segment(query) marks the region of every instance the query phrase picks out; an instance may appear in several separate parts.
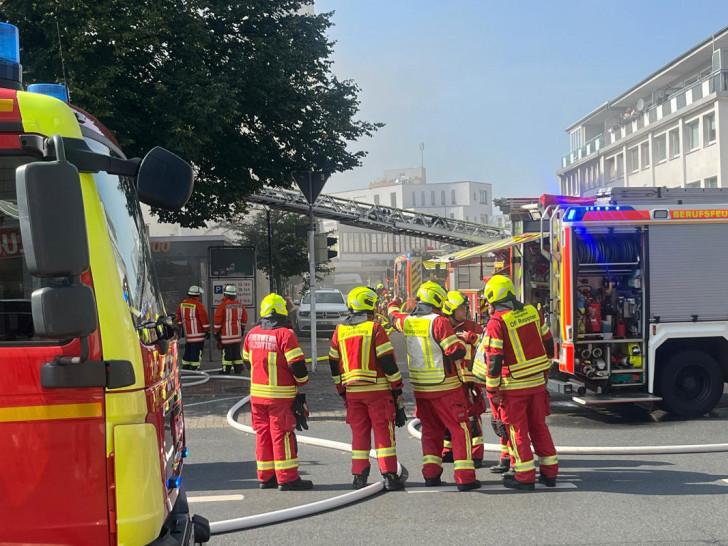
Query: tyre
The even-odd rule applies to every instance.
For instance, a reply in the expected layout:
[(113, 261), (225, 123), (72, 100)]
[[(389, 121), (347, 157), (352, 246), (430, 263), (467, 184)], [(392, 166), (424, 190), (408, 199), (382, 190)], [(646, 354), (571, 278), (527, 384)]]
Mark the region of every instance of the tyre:
[(698, 350), (686, 350), (675, 355), (668, 360), (665, 366), (659, 373), (657, 379), (658, 393), (663, 399), (661, 405), (671, 415), (688, 418), (700, 416), (712, 410), (720, 400), (723, 390), (723, 374), (716, 360), (706, 353)]

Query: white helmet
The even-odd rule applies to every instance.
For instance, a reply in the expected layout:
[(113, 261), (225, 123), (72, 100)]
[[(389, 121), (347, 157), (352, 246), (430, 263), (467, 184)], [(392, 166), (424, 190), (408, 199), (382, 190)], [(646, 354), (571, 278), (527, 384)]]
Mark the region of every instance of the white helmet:
[(235, 286), (233, 285), (226, 285), (224, 288), (223, 294), (226, 296), (230, 296), (234, 297), (237, 295), (237, 291)]
[(200, 286), (195, 285), (191, 285), (188, 290), (187, 295), (192, 296), (200, 296), (203, 292), (203, 291)]

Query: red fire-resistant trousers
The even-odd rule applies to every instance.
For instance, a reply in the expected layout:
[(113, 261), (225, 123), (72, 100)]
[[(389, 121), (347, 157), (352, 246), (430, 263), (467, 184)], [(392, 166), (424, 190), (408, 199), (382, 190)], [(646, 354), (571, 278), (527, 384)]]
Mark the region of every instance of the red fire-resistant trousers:
[(299, 478), (298, 468), (297, 445), (294, 432), (296, 420), (291, 407), (295, 399), (270, 399), (255, 397), (251, 399), (252, 426), (256, 432), (256, 456), (258, 480), (262, 482), (267, 481), (275, 475), (279, 484), (295, 481)]
[(346, 420), (352, 430), (352, 474), (360, 474), (366, 469), (370, 467), (369, 454), (371, 447), (371, 438), (373, 430), (376, 453), (380, 470), (383, 474), (388, 472), (397, 473), (397, 463), (394, 425), (395, 409), (391, 391), (384, 391), (361, 393), (347, 393), (347, 413)]
[(545, 420), (546, 416), (550, 414), (550, 396), (545, 389), (531, 394), (520, 394), (516, 391), (502, 391), (501, 418), (508, 428), (512, 453), (512, 465), (515, 471), (515, 477), (519, 482), (528, 483), (534, 483), (536, 475), (531, 443), (539, 459), (539, 465), (540, 471), (545, 477), (554, 478), (558, 475), (558, 458), (551, 435)]
[(451, 433), (454, 465), (454, 476), (457, 484), (463, 484), (472, 482), (476, 479), (474, 465), (471, 454), (472, 442), (465, 396), (460, 387), (447, 391), (436, 397), (431, 392), (422, 397), (415, 392), (417, 415), (421, 422), (423, 459), (422, 473), (424, 478), (436, 478), (442, 473), (442, 453), (445, 431), (446, 427)]
[[(471, 453), (473, 459), (478, 459), (482, 460), (484, 457), (484, 442), (481, 417), (485, 410), (484, 402), (481, 397), (480, 404), (472, 404), (468, 396), (469, 387), (463, 384), (463, 391), (466, 397), (468, 413), (470, 417), (470, 423), (472, 450)], [(443, 458), (452, 451), (452, 441), (448, 430), (446, 432), (444, 443), (444, 447), (442, 453)]]

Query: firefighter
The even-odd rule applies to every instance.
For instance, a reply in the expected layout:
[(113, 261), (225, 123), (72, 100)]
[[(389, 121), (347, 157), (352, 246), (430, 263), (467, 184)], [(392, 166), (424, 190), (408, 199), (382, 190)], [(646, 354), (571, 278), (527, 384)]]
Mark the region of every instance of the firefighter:
[(298, 471), (297, 443), (294, 430), (298, 424), (293, 408), (302, 395), (299, 391), (309, 380), (304, 356), (295, 333), (287, 328), (288, 315), (285, 300), (280, 296), (272, 292), (262, 300), (260, 312), (261, 319), (259, 324), (252, 328), (246, 337), (243, 348), (243, 358), (247, 368), (251, 370), (251, 414), (253, 427), (256, 432), (256, 456), (259, 487), (265, 489), (277, 487), (280, 491), (312, 489), (313, 485), (310, 480), (301, 480)]
[(498, 407), (500, 418), (508, 432), (514, 474), (504, 473), (504, 487), (532, 491), (536, 480), (536, 473), (531, 443), (539, 460), (540, 473), (538, 477), (539, 482), (549, 487), (555, 487), (558, 470), (558, 458), (545, 418), (550, 413), (548, 393), (546, 383), (554, 352), (554, 348), (551, 333), (540, 312), (531, 305), (524, 305), (516, 299), (513, 283), (507, 276), (495, 275), (489, 280), (484, 289), (484, 294), (488, 302), (490, 316), (485, 335), (480, 345), (474, 366), (474, 374), (486, 383), (486, 389), (493, 404)]
[(397, 366), (392, 345), (383, 327), (373, 319), (378, 294), (370, 288), (362, 286), (352, 289), (347, 297), (350, 314), (343, 324), (338, 325), (332, 337), (329, 355), (329, 362), (336, 387), (347, 408), (346, 422), (350, 425), (352, 434), (352, 469), (354, 489), (360, 489), (366, 485), (370, 470), (369, 454), (371, 447), (371, 436), (373, 431), (378, 463), (387, 491), (402, 490), (405, 484), (398, 474), (394, 425), (404, 426), (406, 419), (403, 412), (397, 412), (397, 407), (401, 406), (402, 388), (402, 378)]
[(242, 374), (243, 368), (243, 361), (240, 348), (243, 340), (243, 336), (248, 318), (246, 310), (242, 303), (236, 299), (237, 291), (234, 285), (225, 285), (223, 293), (223, 299), (216, 309), (214, 317), (214, 328), (215, 336), (218, 341), (218, 347), (222, 352), (222, 374), (230, 374), (233, 367), (236, 374)]
[(422, 425), (423, 475), (426, 487), (442, 485), (442, 454), (445, 430), (450, 429), (454, 459), (454, 474), (458, 490), (465, 491), (479, 488), (481, 484), (475, 477), (475, 470), (471, 452), (472, 442), (468, 418), (467, 403), (463, 392), (460, 366), (466, 353), (464, 344), (458, 339), (448, 319), (440, 314), (447, 292), (439, 284), (429, 281), (421, 285), (416, 294), (416, 304), (411, 314), (399, 312), (400, 301), (393, 300), (388, 307), (396, 329), (403, 333), (406, 340), (410, 378), (413, 385), (417, 408), (417, 415)]
[[(466, 354), (463, 360), (463, 388), (468, 404), (468, 409), (472, 439), (472, 458), (476, 469), (482, 467), (484, 452), (484, 444), (481, 420), (481, 416), (485, 411), (485, 401), (482, 391), (482, 386), (471, 371), (474, 350), (483, 331), (482, 327), (476, 322), (469, 319), (470, 309), (469, 299), (459, 291), (449, 291), (447, 295), (447, 299), (443, 304), (443, 314), (448, 317), (457, 337), (463, 342), (466, 348)], [(446, 433), (443, 455), (443, 462), (453, 462), (452, 445), (449, 429)]]
[(201, 301), (202, 289), (198, 286), (194, 285), (189, 287), (186, 298), (178, 306), (176, 315), (177, 319), (177, 324), (186, 340), (184, 352), (182, 358), (183, 370), (198, 370), (200, 367), (204, 341), (210, 337), (210, 325), (208, 315), (204, 306)]

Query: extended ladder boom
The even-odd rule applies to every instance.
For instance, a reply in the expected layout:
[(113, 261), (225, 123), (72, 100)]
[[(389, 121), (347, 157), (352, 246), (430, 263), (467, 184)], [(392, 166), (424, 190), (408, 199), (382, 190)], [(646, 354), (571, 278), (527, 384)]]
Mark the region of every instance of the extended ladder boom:
[[(502, 228), (395, 208), (361, 202), (322, 194), (317, 199), (313, 208), (316, 217), (334, 220), (344, 224), (383, 232), (416, 236), (461, 246), (475, 246), (505, 237), (506, 233)], [(278, 188), (265, 187), (254, 194), (246, 197), (246, 201), (302, 214), (308, 214), (309, 204), (300, 192)]]

